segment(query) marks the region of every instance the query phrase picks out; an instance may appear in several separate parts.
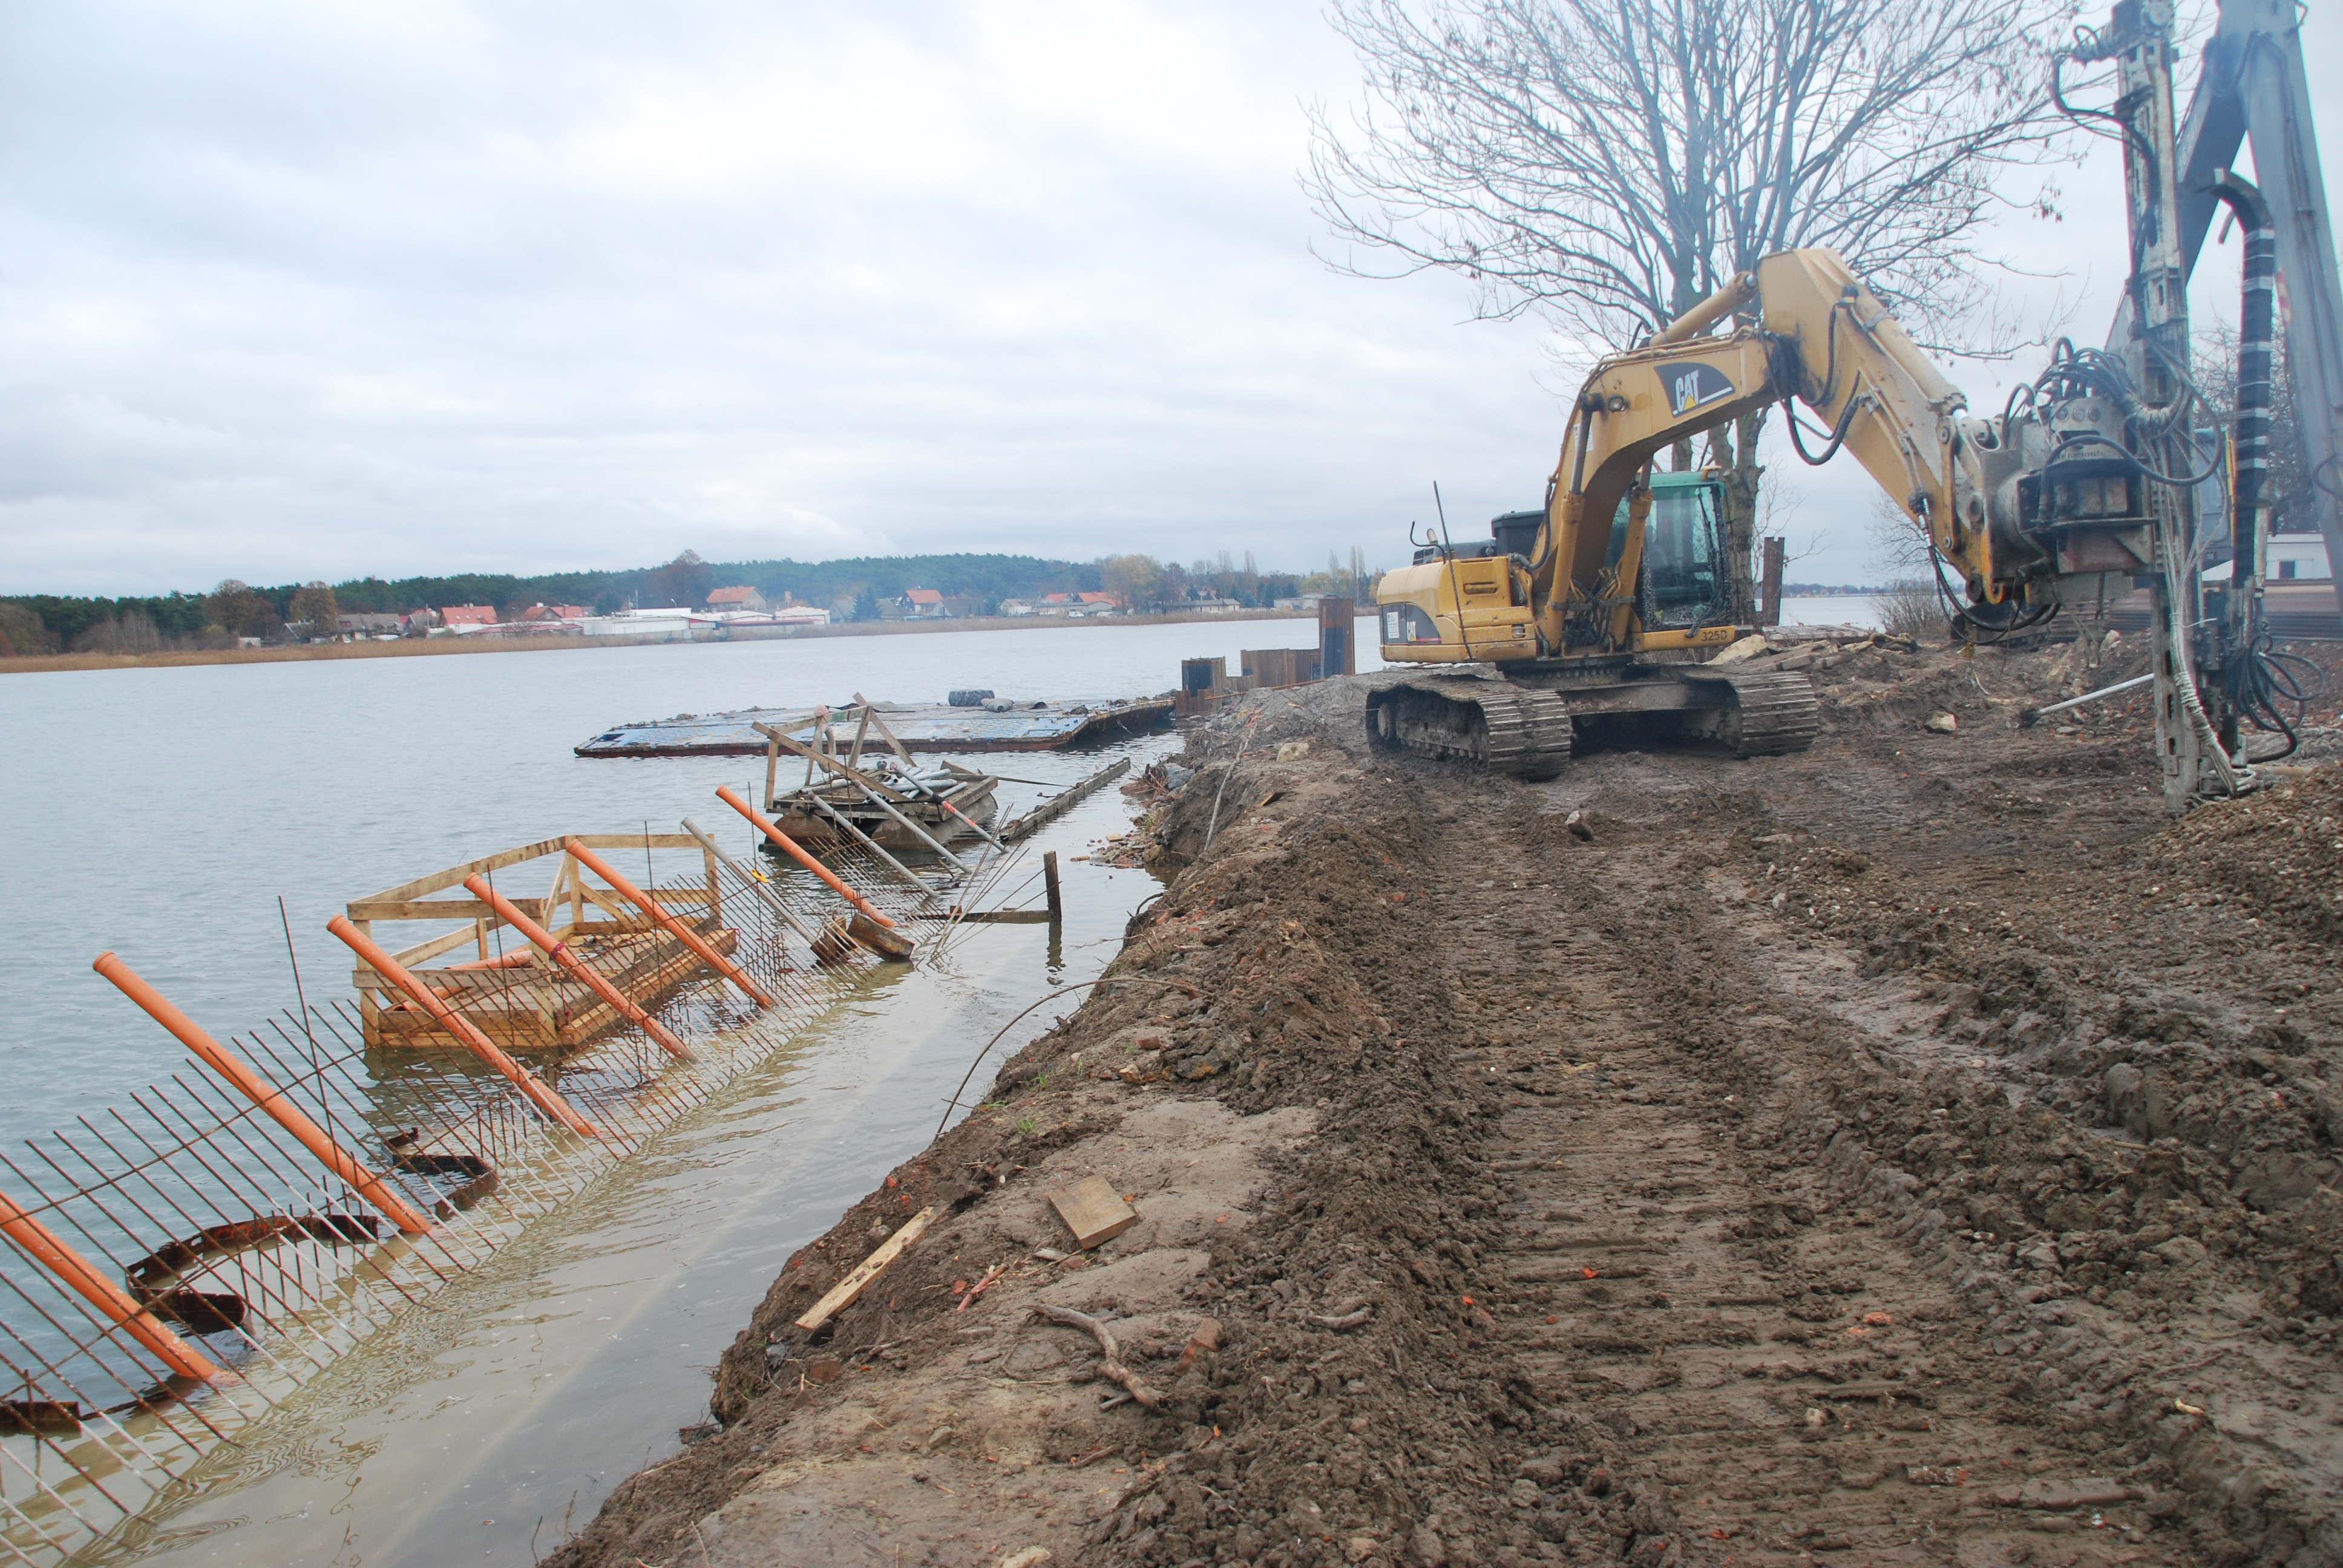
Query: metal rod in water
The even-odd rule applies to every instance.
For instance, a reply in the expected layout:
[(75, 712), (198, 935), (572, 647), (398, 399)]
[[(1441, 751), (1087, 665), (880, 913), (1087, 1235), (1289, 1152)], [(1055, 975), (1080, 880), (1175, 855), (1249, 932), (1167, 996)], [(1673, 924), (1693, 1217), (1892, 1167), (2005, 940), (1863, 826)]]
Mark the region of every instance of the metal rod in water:
[(878, 910), (869, 900), (846, 885), (839, 877), (727, 786), (719, 786), (716, 794), (784, 851), (809, 869), (877, 924), (892, 929), (895, 922)]
[(372, 970), (406, 993), (421, 1009), (492, 1067), (548, 1117), (581, 1136), (598, 1138), (602, 1132), (578, 1112), (560, 1094), (523, 1069), (474, 1025), (449, 1008), (445, 1000), (343, 916), (337, 914), (328, 921), (327, 930), (352, 949)]
[(909, 885), (920, 890), (930, 899), (934, 897), (933, 890), (920, 878), (899, 861), (873, 839), (860, 830), (851, 820), (817, 795), (809, 794), (807, 800), (860, 844), (872, 852), (900, 879)]
[(636, 887), (574, 836), (566, 840), (565, 847), (573, 859), (602, 878), (615, 891), (644, 910), (646, 916), (759, 1004), (769, 1008), (775, 1000), (745, 972), (688, 928), (651, 897)]
[(220, 1369), (156, 1321), (126, 1292), (9, 1198), (0, 1192), (0, 1233), (4, 1233), (109, 1320), (141, 1342), (181, 1375), (206, 1381), (220, 1375)]
[(741, 867), (689, 818), (684, 818), (680, 825), (739, 880), (749, 886), (775, 915), (809, 943), (815, 937), (791, 911), (767, 879), (751, 869)]
[[(918, 839), (942, 859), (947, 869), (957, 877), (965, 876), (965, 870), (956, 855), (916, 822), (900, 812), (890, 799), (888, 792), (874, 785), (859, 772), (850, 773), (833, 768), (839, 777), (858, 789), (867, 800)], [(803, 751), (810, 759), (820, 760), (817, 755), (789, 738), (769, 727), (757, 726), (782, 746)]]
[(360, 1164), (273, 1085), (206, 1032), (114, 953), (107, 950), (94, 960), (93, 967), (229, 1083), (303, 1144), (332, 1173), (359, 1192), (405, 1234), (427, 1234), (431, 1222), (407, 1203), (382, 1178)]
[(498, 915), (623, 1016), (640, 1028), (670, 1054), (683, 1060), (692, 1060), (691, 1052), (678, 1036), (621, 992), (603, 976), (500, 893), (482, 876), (476, 874), (467, 878), (463, 885), (497, 911)]

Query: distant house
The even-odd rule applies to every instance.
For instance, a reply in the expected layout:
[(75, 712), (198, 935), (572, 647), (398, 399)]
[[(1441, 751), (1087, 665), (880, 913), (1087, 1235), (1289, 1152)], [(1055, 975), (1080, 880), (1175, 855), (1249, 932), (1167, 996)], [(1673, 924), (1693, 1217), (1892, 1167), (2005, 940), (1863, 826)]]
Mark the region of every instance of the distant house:
[(439, 610), (440, 626), (450, 631), (459, 633), (477, 631), (498, 624), (499, 618), (494, 607), (467, 604), (444, 607)]
[(1036, 613), (1036, 607), (1028, 601), (1011, 598), (1000, 601), (1000, 614), (1008, 617), (1030, 617)]
[(708, 595), (707, 603), (711, 609), (721, 610), (764, 612), (769, 608), (768, 602), (759, 590), (752, 587), (736, 586), (715, 588)]
[(1037, 608), (1037, 614), (1075, 617), (1119, 614), (1122, 607), (1116, 596), (1101, 592), (1076, 592), (1072, 593), (1052, 593), (1044, 597)]
[(908, 590), (902, 597), (906, 618), (940, 618), (946, 613), (940, 590), (916, 588)]
[(514, 618), (525, 623), (564, 622), (584, 619), (590, 612), (584, 607), (572, 605), (565, 606), (550, 606), (540, 602), (530, 607)]
[(1272, 608), (1279, 610), (1293, 610), (1307, 611), (1316, 609), (1322, 600), (1332, 596), (1322, 592), (1311, 592), (1273, 599)]
[(338, 636), (359, 638), (397, 638), (405, 630), (404, 617), (387, 613), (340, 613), (336, 618), (336, 631)]

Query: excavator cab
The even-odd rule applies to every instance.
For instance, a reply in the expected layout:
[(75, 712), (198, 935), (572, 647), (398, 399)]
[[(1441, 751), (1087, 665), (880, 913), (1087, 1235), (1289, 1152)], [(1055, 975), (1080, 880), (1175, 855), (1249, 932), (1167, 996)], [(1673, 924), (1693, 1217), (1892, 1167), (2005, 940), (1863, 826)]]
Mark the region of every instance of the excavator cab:
[[(1386, 574), (1378, 590), (1383, 654), (1387, 662), (1518, 661), (1537, 656), (1529, 577), (1544, 512), (1520, 511), (1493, 518), (1489, 540), (1420, 547), (1409, 568)], [(1635, 580), (1631, 633), (1692, 631), (1729, 623), (1731, 604), (1721, 472), (1653, 473), (1649, 479), (1651, 498), (1643, 543), (1631, 550), (1631, 501), (1619, 503), (1604, 565), (1605, 578), (1615, 582), (1624, 561), (1632, 561)]]
[[(1704, 472), (1655, 473), (1649, 477), (1651, 498), (1635, 590), (1636, 631), (1694, 630), (1730, 619), (1730, 564), (1726, 554), (1723, 485), (1715, 469)], [(1626, 553), (1632, 506), (1624, 499), (1617, 509), (1604, 564), (1606, 573), (1615, 574)]]

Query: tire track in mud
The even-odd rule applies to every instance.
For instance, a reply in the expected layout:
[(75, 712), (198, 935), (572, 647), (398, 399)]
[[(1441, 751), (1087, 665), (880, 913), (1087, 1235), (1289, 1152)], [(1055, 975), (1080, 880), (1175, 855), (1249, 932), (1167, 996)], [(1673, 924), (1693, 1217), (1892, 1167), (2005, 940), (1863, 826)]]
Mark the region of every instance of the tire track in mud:
[[(2106, 1473), (2097, 1442), (2074, 1442), (2006, 1397), (2017, 1368), (1992, 1354), (1987, 1322), (1956, 1292), (1953, 1280), (1897, 1239), (1895, 1214), (1835, 1191), (1829, 1171), (1782, 1148), (1779, 1123), (1821, 1088), (1801, 1070), (1822, 1038), (1809, 1005), (1749, 973), (1703, 900), (1658, 894), (1671, 869), (1654, 852), (1575, 847), (1545, 853), (1488, 821), (1451, 830), (1435, 860), (1450, 867), (1556, 864), (1539, 919), (1498, 936), (1484, 890), (1444, 900), (1456, 1008), (1482, 1022), (1465, 1059), (1504, 1091), (1507, 1110), (1489, 1149), (1510, 1209), (1505, 1342), (1541, 1395), (1616, 1435), (1604, 1455), (1558, 1452), (1527, 1466), (1513, 1496), (1571, 1555), (1739, 1563), (1791, 1562), (1839, 1552), (1866, 1563), (2194, 1563), (2186, 1541), (2153, 1532), (2149, 1509), (2170, 1513), (2170, 1501)], [(1727, 1013), (1752, 1052), (1707, 1051), (1683, 1019)], [(1641, 1498), (1628, 1542), (1604, 1499), (1617, 1485)], [(1750, 1069), (1751, 1054), (1778, 1069), (1778, 1080)]]

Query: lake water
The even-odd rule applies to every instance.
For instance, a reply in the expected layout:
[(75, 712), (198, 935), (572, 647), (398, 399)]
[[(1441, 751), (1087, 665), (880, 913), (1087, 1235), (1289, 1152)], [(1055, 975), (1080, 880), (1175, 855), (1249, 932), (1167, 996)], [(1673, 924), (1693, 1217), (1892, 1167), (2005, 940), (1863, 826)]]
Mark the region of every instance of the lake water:
[[(277, 898), (285, 899), (298, 953), (317, 977), (347, 970), (347, 956), (322, 928), (347, 901), (464, 859), (564, 831), (670, 830), (685, 813), (710, 826), (728, 819), (712, 789), (761, 779), (761, 759), (743, 758), (614, 761), (573, 759), (569, 749), (618, 719), (843, 700), (858, 689), (876, 700), (940, 701), (951, 687), (990, 686), (1004, 696), (1092, 702), (1174, 688), (1182, 657), (1236, 656), (1242, 648), (1314, 646), (1315, 623), (1285, 619), (1138, 627), (1108, 626), (149, 669), (1, 675), (0, 872), (10, 895), (0, 903), (0, 1141), (60, 1123), (180, 1065), (181, 1049), (88, 967), (98, 951), (112, 948), (216, 1035), (255, 1024), (295, 998)], [(1058, 759), (1047, 769), (1022, 756), (992, 765), (1035, 779), (1078, 776), (1083, 759)], [(1019, 791), (1003, 790), (1003, 809), (1020, 809)]]
[(1875, 628), (1882, 625), (1877, 598), (1868, 595), (1821, 595), (1785, 598), (1782, 622), (1794, 625), (1846, 625)]
[[(294, 1000), (277, 898), (285, 899), (310, 991), (347, 995), (348, 959), (321, 927), (347, 900), (468, 858), (565, 831), (667, 829), (687, 812), (720, 832), (715, 784), (760, 782), (761, 759), (583, 761), (568, 748), (618, 719), (847, 699), (938, 700), (952, 686), (989, 686), (1006, 696), (1092, 701), (1168, 689), (1182, 658), (1314, 643), (1313, 622), (1281, 620), (1055, 628), (0, 677), (6, 900), (0, 902), (2, 1138), (9, 1141), (91, 1111), (187, 1063), (181, 1049), (87, 967), (112, 947), (217, 1035), (249, 1027)], [(594, 1513), (611, 1484), (677, 1448), (676, 1429), (705, 1415), (707, 1373), (788, 1256), (925, 1141), (979, 1046), (1034, 1000), (1096, 975), (1116, 953), (1128, 912), (1157, 885), (1147, 874), (1071, 859), (1130, 823), (1130, 803), (1108, 789), (1036, 837), (1031, 852), (1061, 851), (1067, 917), (1059, 945), (1041, 926), (969, 927), (941, 963), (888, 972), (496, 1257), (317, 1378), (217, 1462), (138, 1556), (151, 1563), (527, 1563)], [(1071, 782), (1121, 749), (1141, 760), (1179, 745), (1158, 736), (1100, 752), (964, 758), (1030, 779)], [(1079, 1001), (1071, 995), (1010, 1030), (1010, 1050)], [(1045, 790), (1009, 785), (1002, 809), (1014, 812)]]

